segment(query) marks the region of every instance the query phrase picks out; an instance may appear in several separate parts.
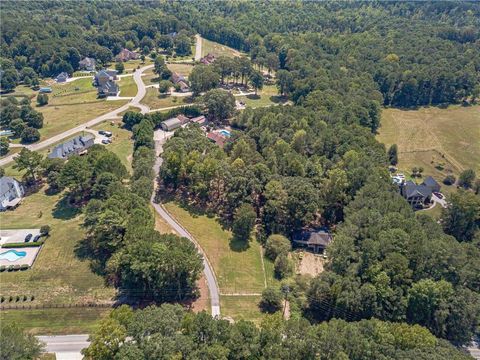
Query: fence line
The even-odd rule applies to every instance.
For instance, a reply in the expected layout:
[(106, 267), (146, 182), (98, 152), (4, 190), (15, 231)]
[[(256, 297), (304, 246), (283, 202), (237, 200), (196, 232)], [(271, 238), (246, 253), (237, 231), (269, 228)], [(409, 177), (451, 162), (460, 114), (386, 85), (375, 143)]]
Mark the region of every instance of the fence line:
[(0, 311), (13, 310), (27, 310), (44, 309), (67, 308), (94, 308), (98, 307), (103, 308), (113, 308), (113, 303), (87, 303), (85, 304), (54, 304), (46, 305), (48, 304), (25, 305), (14, 305), (0, 306)]

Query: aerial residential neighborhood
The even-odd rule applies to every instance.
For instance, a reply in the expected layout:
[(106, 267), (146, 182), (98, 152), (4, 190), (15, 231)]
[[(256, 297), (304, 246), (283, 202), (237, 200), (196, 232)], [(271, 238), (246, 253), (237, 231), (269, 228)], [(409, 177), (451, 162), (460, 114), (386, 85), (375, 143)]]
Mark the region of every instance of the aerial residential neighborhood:
[(475, 2), (278, 2), (230, 1), (150, 2), (21, 1), (5, 0), (0, 3), (0, 340), (0, 359), (218, 359), (233, 360), (244, 359), (479, 359), (480, 290), (477, 278), (480, 271), (480, 47), (480, 5)]

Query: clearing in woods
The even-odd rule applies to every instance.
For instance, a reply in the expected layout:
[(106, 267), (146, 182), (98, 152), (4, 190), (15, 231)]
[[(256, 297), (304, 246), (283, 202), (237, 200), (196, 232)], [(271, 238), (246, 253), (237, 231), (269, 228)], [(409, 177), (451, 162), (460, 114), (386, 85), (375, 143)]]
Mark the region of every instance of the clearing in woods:
[(431, 175), (438, 181), (442, 181), (446, 175), (453, 174), (457, 176), (462, 171), (469, 168), (474, 169), (478, 174), (480, 170), (480, 125), (480, 105), (467, 107), (453, 106), (443, 109), (433, 107), (414, 110), (384, 109), (382, 113), (382, 120), (377, 139), (388, 147), (392, 144), (397, 144), (399, 149), (399, 169), (409, 174), (413, 167), (424, 167), (424, 175)]

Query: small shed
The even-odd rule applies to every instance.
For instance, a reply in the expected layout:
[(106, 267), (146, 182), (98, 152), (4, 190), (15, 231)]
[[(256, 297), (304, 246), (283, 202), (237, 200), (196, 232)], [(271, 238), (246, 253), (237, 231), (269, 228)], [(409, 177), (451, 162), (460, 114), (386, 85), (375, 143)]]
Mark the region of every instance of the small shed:
[(182, 123), (178, 118), (171, 118), (161, 122), (161, 126), (162, 130), (167, 131), (172, 131), (180, 127), (181, 127)]

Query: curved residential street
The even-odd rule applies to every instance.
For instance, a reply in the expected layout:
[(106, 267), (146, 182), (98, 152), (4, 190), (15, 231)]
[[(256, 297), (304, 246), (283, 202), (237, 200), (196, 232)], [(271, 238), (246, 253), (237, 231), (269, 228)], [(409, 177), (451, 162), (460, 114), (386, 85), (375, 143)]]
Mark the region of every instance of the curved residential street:
[[(87, 122), (56, 135), (38, 143), (24, 146), (30, 150), (35, 151), (41, 150), (75, 134), (109, 119), (113, 119), (118, 118), (120, 113), (126, 110), (131, 106), (134, 106), (140, 108), (142, 113), (147, 113), (150, 109), (146, 106), (140, 103), (146, 93), (146, 88), (141, 78), (143, 72), (153, 67), (155, 65), (147, 65), (137, 70), (133, 76), (138, 89), (136, 96), (131, 101), (117, 109), (95, 118)], [(13, 160), (17, 154), (13, 154), (0, 159), (0, 166), (4, 166)]]

